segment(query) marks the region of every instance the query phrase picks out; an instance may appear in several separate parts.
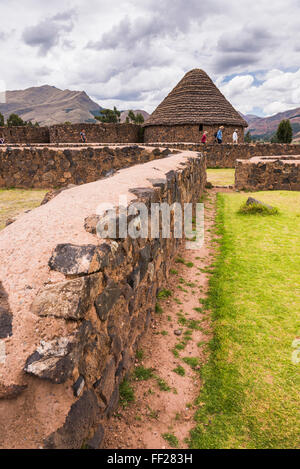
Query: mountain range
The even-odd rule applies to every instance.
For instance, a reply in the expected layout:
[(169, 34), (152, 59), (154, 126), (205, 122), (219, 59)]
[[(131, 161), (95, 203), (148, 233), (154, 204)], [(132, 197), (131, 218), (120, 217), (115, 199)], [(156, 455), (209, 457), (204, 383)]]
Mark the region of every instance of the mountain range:
[(268, 117), (260, 117), (253, 115), (242, 115), (248, 123), (249, 127), (246, 131), (249, 130), (252, 136), (257, 138), (264, 139), (268, 139), (275, 133), (280, 122), (283, 120), (289, 119), (293, 128), (294, 140), (300, 140), (300, 107), (298, 108), (279, 113), (275, 115)]
[(83, 91), (79, 91), (61, 90), (53, 86), (45, 85), (38, 87), (32, 87), (24, 90), (10, 91), (6, 91), (6, 103), (0, 103), (0, 111), (6, 119), (12, 113), (16, 113), (25, 121), (37, 122), (42, 126), (58, 124), (68, 121), (72, 123), (86, 122), (94, 122), (94, 116), (98, 114), (102, 108), (96, 103)]

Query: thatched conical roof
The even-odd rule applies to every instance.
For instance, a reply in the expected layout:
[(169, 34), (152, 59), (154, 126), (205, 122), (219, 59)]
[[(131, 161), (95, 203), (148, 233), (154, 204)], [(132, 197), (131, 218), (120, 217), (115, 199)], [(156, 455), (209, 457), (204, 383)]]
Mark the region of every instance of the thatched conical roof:
[(221, 124), (248, 127), (247, 123), (239, 114), (219, 90), (205, 72), (200, 69), (193, 69), (187, 73), (156, 109), (143, 126), (160, 125), (203, 124), (211, 125), (216, 124)]

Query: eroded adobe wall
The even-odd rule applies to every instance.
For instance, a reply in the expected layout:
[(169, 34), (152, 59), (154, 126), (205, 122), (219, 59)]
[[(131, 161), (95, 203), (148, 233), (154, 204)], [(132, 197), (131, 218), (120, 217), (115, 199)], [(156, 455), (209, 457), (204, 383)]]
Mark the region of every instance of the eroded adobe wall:
[(0, 441), (0, 448), (100, 448), (107, 421), (118, 406), (120, 384), (131, 369), (140, 339), (149, 326), (153, 317), (157, 293), (166, 281), (172, 260), (182, 240), (176, 239), (150, 239), (101, 240), (95, 234), (97, 206), (104, 202), (110, 202), (113, 206), (118, 204), (120, 195), (127, 196), (129, 204), (134, 200), (149, 202), (197, 202), (203, 191), (206, 180), (205, 158), (195, 153), (183, 152), (169, 157), (122, 170), (111, 178), (66, 190), (46, 204), (24, 215), (0, 233)]
[(236, 164), (235, 181), (235, 185), (236, 189), (241, 190), (259, 191), (260, 190), (291, 190), (300, 191), (300, 155), (295, 157), (287, 156), (282, 156), (275, 159), (273, 158), (253, 158), (247, 161), (237, 160)]
[(55, 125), (50, 127), (50, 143), (78, 143), (81, 141), (80, 136), (80, 132), (84, 129), (88, 143), (137, 143), (141, 141), (140, 134), (140, 126), (133, 124), (104, 124), (83, 124), (61, 125)]
[(0, 147), (0, 187), (31, 188), (55, 188), (62, 187), (72, 184), (81, 184), (88, 183), (112, 174), (116, 170), (167, 156), (174, 150), (144, 148), (137, 145), (122, 147), (93, 147), (75, 148), (32, 147), (28, 148), (24, 147), (11, 148)]
[(6, 143), (10, 144), (19, 143), (23, 143), (27, 144), (34, 143), (49, 143), (50, 139), (49, 128), (47, 127), (35, 127), (21, 126), (19, 127), (0, 127), (0, 138), (4, 138)]
[[(215, 144), (208, 144), (206, 145), (194, 143), (184, 143), (181, 142), (177, 143), (168, 143), (168, 147), (171, 148), (181, 150), (195, 151), (203, 153), (207, 159), (207, 168), (234, 168), (237, 159), (243, 159), (247, 160), (253, 157), (258, 156), (297, 155), (300, 153), (300, 145), (294, 144), (265, 143), (247, 144), (221, 144), (223, 145)], [(148, 144), (154, 146), (161, 146), (158, 143)]]
[[(144, 130), (144, 143), (161, 142), (189, 142), (200, 143), (204, 131), (207, 131), (207, 143), (210, 144), (214, 143), (215, 139), (214, 134), (218, 131), (219, 125), (205, 125), (200, 129), (199, 125), (178, 125), (174, 126), (146, 126)], [(235, 126), (224, 125), (223, 136), (223, 143), (232, 143), (232, 136), (235, 129), (238, 130), (239, 143), (244, 141), (244, 128), (240, 126), (239, 127)]]

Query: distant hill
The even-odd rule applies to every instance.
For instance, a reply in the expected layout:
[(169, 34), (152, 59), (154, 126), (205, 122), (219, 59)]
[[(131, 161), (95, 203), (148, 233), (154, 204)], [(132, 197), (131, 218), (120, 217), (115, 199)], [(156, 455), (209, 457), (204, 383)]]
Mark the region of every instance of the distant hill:
[(249, 124), (247, 131), (250, 130), (252, 136), (268, 139), (275, 133), (280, 122), (285, 119), (289, 119), (291, 123), (293, 130), (294, 136), (294, 140), (300, 139), (300, 107), (298, 108), (279, 113), (270, 117), (264, 118), (252, 115), (245, 115), (243, 116)]
[[(146, 121), (150, 116), (150, 114), (143, 110), (133, 110), (133, 111), (135, 115), (139, 113), (142, 114), (145, 120)], [(121, 112), (121, 121), (122, 123), (126, 121), (126, 117), (128, 116), (129, 110), (126, 110)]]
[(101, 107), (96, 103), (83, 91), (79, 91), (61, 90), (53, 86), (45, 85), (38, 87), (32, 87), (24, 90), (10, 91), (6, 91), (6, 103), (0, 103), (0, 111), (6, 119), (12, 113), (18, 114), (23, 120), (28, 121), (37, 122), (41, 125), (51, 125), (61, 123), (68, 121), (72, 123), (81, 123), (96, 122), (94, 116), (99, 114)]

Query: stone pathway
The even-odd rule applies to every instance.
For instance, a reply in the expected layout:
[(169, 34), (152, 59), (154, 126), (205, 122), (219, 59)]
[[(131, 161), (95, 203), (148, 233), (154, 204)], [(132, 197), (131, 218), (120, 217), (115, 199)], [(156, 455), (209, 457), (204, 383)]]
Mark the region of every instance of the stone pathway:
[[(159, 307), (150, 329), (142, 341), (137, 355), (135, 372), (129, 382), (134, 391), (135, 400), (124, 407), (120, 404), (119, 409), (107, 426), (104, 448), (119, 449), (164, 449), (173, 447), (186, 448), (190, 430), (194, 427), (195, 400), (199, 395), (202, 383), (198, 371), (208, 358), (208, 349), (206, 345), (211, 338), (211, 324), (210, 313), (203, 308), (202, 300), (206, 297), (209, 279), (209, 269), (214, 259), (214, 229), (216, 202), (216, 190), (212, 189), (205, 196), (205, 242), (203, 247), (198, 251), (184, 250), (177, 256), (165, 292), (166, 297), (171, 292), (169, 297), (159, 300)], [(139, 381), (136, 377), (140, 375), (146, 368), (149, 379)]]

